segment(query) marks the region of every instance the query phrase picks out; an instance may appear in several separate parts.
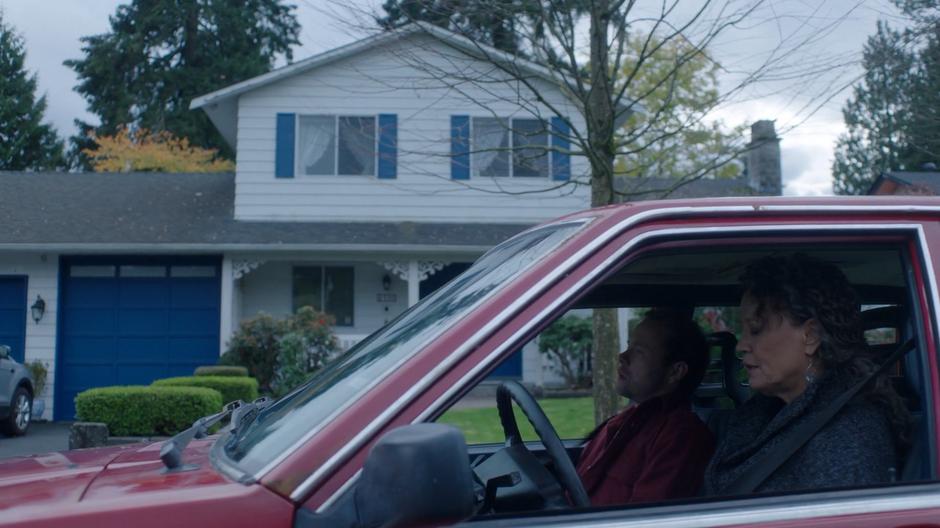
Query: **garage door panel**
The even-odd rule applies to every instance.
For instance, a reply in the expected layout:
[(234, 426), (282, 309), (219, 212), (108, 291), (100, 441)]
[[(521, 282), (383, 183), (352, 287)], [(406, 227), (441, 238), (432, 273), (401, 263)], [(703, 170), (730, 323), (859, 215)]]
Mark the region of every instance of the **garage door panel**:
[(213, 279), (180, 279), (175, 281), (171, 289), (171, 307), (176, 308), (214, 308), (218, 306), (219, 289), (217, 280)]
[(76, 308), (71, 306), (65, 311), (64, 323), (69, 330), (69, 336), (99, 336), (104, 335), (108, 336), (113, 335), (116, 329), (116, 315), (112, 309), (92, 308)]
[(16, 307), (21, 300), (24, 294), (22, 290), (22, 278), (17, 278), (13, 279), (9, 278), (0, 278), (0, 307)]
[(169, 334), (173, 336), (193, 336), (208, 335), (206, 330), (214, 321), (218, 321), (219, 315), (217, 311), (213, 310), (197, 310), (175, 309), (170, 313), (169, 330)]
[(171, 361), (178, 360), (182, 358), (189, 358), (194, 362), (198, 361), (202, 365), (216, 363), (219, 357), (218, 348), (219, 347), (218, 340), (210, 337), (171, 337), (169, 340), (169, 348), (170, 352), (169, 357)]
[(18, 361), (23, 362), (25, 355), (25, 342), (27, 302), (26, 295), (27, 281), (25, 277), (8, 277), (0, 277), (0, 344), (6, 345), (11, 348), (12, 357)]
[(122, 336), (165, 336), (169, 328), (167, 308), (161, 309), (124, 309), (119, 315), (119, 326), (118, 335)]
[(117, 377), (122, 380), (122, 385), (149, 385), (156, 379), (168, 377), (168, 371), (165, 363), (158, 363), (150, 364), (143, 363), (139, 364), (126, 364), (118, 365), (116, 371)]
[[(65, 387), (63, 388), (57, 388), (56, 402), (64, 401), (71, 402), (71, 408), (72, 410), (69, 418), (60, 418), (58, 411), (56, 414), (58, 420), (67, 419), (89, 419), (77, 415), (74, 411), (74, 400), (77, 395), (87, 389), (84, 388), (69, 388)], [(56, 403), (57, 406), (61, 404)]]
[(116, 367), (111, 363), (102, 363), (100, 364), (71, 364), (67, 366), (68, 371), (65, 380), (65, 386), (67, 390), (79, 391), (89, 387), (111, 385), (110, 380), (113, 379), (114, 373)]
[(153, 362), (166, 363), (168, 354), (167, 349), (167, 342), (165, 337), (150, 338), (140, 337), (127, 338), (123, 337), (117, 340), (117, 354), (116, 361), (120, 364), (155, 363)]
[(169, 259), (162, 257), (140, 257), (103, 261), (99, 259), (80, 261), (80, 278), (69, 272), (77, 267), (66, 258), (63, 265), (63, 288), (61, 304), (64, 323), (60, 329), (60, 358), (66, 372), (59, 377), (65, 385), (63, 392), (57, 390), (56, 419), (70, 419), (74, 416), (73, 396), (79, 391), (92, 386), (146, 384), (167, 376), (190, 375), (196, 366), (216, 363), (219, 353), (220, 284), (217, 264), (207, 265), (205, 259)]
[(21, 310), (19, 307), (14, 309), (0, 309), (0, 335), (20, 335), (24, 332), (22, 321)]
[(119, 295), (119, 300), (121, 308), (166, 308), (169, 296), (168, 287), (169, 285), (167, 281), (162, 279), (153, 280), (147, 279), (122, 279)]
[(183, 364), (172, 364), (168, 365), (166, 377), (188, 376), (192, 375), (196, 367), (204, 365), (204, 363), (185, 363)]
[(129, 279), (133, 278), (142, 279), (140, 278), (159, 279), (167, 276), (167, 266), (163, 265), (122, 265), (119, 269), (119, 273), (122, 279)]
[(103, 362), (110, 364), (116, 360), (115, 343), (114, 339), (110, 337), (103, 338), (97, 337), (74, 336), (71, 340), (70, 347), (70, 354), (62, 356), (61, 365), (85, 364), (91, 362)]
[(111, 309), (115, 304), (118, 291), (116, 281), (112, 278), (72, 278), (68, 281), (68, 308), (81, 309), (98, 308)]

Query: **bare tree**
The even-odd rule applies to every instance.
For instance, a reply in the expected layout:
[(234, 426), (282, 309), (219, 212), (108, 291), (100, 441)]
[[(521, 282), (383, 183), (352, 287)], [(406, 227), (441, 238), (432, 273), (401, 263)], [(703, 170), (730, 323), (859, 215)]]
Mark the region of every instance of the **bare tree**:
[[(768, 93), (783, 92), (799, 85), (801, 101), (794, 127), (849, 83), (840, 76), (856, 57), (823, 53), (817, 49), (858, 3), (836, 15), (817, 16), (818, 9), (782, 17), (774, 9), (781, 3), (764, 0), (663, 0), (657, 3), (632, 0), (475, 0), (459, 3), (437, 0), (407, 0), (426, 9), (443, 9), (428, 20), (404, 20), (410, 24), (393, 30), (420, 31), (438, 44), (402, 56), (434, 80), (465, 96), (522, 141), (474, 147), (471, 154), (504, 150), (514, 163), (535, 162), (549, 152), (559, 152), (586, 160), (586, 173), (565, 181), (552, 181), (537, 190), (483, 187), (471, 179), (457, 183), (495, 193), (554, 192), (590, 185), (590, 206), (601, 206), (636, 197), (661, 197), (692, 181), (713, 176), (718, 168), (732, 162), (747, 148), (743, 140), (700, 159), (663, 190), (617, 184), (617, 160), (642, 153), (710, 119), (723, 105)], [(682, 73), (688, 63), (707, 57), (713, 45), (735, 46), (734, 32), (745, 34), (761, 24), (775, 29), (761, 46), (741, 44), (747, 50), (739, 64), (722, 64), (723, 86), (694, 111), (676, 118), (669, 103), (684, 90)], [(618, 346), (617, 317), (613, 310), (594, 310), (593, 379), (596, 421), (600, 422), (616, 412), (618, 404), (615, 388)], [(483, 42), (492, 31), (473, 22), (487, 19), (453, 11), (458, 6), (502, 20), (513, 18), (513, 24), (499, 24), (501, 41), (513, 43), (509, 53)], [(545, 125), (542, 130), (520, 129), (502, 115), (501, 103), (511, 103)], [(358, 22), (364, 26), (383, 18), (379, 13), (362, 12)], [(526, 142), (525, 137), (549, 135), (562, 141)], [(566, 95), (565, 103), (553, 96), (560, 91)], [(564, 126), (548, 125), (553, 117)], [(335, 2), (333, 9), (349, 10)], [(427, 57), (435, 49), (433, 61)]]

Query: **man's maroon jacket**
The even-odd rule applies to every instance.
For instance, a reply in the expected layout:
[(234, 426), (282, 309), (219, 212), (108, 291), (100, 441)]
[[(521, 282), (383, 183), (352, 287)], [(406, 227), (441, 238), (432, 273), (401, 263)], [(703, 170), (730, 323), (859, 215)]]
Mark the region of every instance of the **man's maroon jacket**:
[(715, 448), (714, 437), (704, 423), (695, 415), (687, 398), (671, 395), (656, 398), (627, 408), (607, 421), (590, 437), (580, 457), (577, 469), (593, 506), (598, 506), (662, 500), (695, 496), (701, 488), (705, 469)]

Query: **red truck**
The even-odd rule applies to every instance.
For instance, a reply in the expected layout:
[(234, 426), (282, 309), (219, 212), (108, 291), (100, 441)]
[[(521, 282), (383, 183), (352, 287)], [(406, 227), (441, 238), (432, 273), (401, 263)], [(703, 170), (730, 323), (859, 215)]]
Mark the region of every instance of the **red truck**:
[[(575, 214), (529, 229), (489, 251), (464, 273), (321, 370), (313, 379), (279, 401), (244, 407), (222, 433), (198, 439), (201, 425), (170, 442), (48, 454), (0, 461), (0, 524), (31, 526), (227, 526), (401, 526), (466, 523), (483, 526), (940, 526), (940, 496), (937, 423), (940, 410), (938, 351), (938, 264), (931, 255), (940, 254), (940, 200), (925, 197), (867, 198), (769, 198), (647, 202), (606, 207)], [(802, 252), (838, 265), (859, 293), (873, 350), (912, 340), (914, 347), (890, 372), (894, 382), (904, 386), (915, 425), (911, 449), (898, 469), (896, 482), (856, 489), (822, 489), (790, 494), (695, 498), (611, 508), (541, 502), (549, 488), (574, 498), (571, 464), (581, 445), (575, 440), (560, 441), (548, 422), (539, 421), (536, 401), (514, 384), (499, 392), (503, 409), (512, 398), (532, 417), (541, 440), (524, 444), (538, 468), (519, 467), (514, 478), (482, 480), (472, 469), (508, 448), (503, 444), (466, 445), (459, 430), (433, 422), (513, 353), (571, 310), (650, 307), (667, 300), (702, 309), (735, 310), (741, 295), (738, 279), (745, 265), (765, 255)], [(730, 401), (740, 401), (732, 344), (722, 345), (721, 376), (699, 390), (726, 392)]]

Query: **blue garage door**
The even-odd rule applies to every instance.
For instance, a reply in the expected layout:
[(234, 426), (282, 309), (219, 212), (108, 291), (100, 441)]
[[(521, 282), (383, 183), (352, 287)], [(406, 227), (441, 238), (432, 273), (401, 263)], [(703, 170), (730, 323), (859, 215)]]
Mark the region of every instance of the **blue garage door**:
[(63, 259), (61, 283), (63, 287), (60, 312), (55, 418), (59, 420), (74, 419), (74, 396), (87, 388), (115, 385), (146, 385), (159, 378), (191, 374), (196, 366), (216, 363), (219, 356), (220, 268), (218, 259), (173, 260), (159, 259)]
[(7, 345), (11, 347), (13, 356), (18, 362), (23, 362), (25, 355), (25, 340), (27, 292), (27, 277), (6, 277), (0, 276), (0, 345)]

